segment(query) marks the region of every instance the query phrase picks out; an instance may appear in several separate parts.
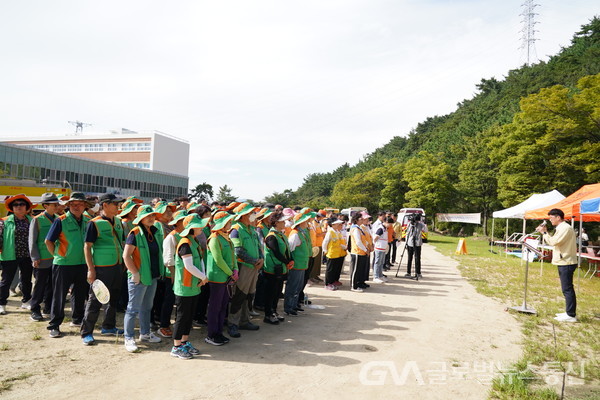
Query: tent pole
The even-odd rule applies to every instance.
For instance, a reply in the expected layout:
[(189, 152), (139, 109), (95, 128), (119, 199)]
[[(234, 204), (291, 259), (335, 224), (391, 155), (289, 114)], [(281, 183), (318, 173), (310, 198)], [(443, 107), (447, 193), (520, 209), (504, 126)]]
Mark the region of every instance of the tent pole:
[(505, 257), (507, 257), (508, 249), (508, 225), (509, 221), (507, 217), (506, 222), (505, 239)]
[[(580, 289), (580, 280), (581, 264), (582, 242), (582, 223), (583, 223), (581, 211), (580, 211), (579, 215), (579, 225), (578, 246), (578, 274), (577, 291), (581, 290)], [(582, 209), (580, 205), (580, 210)]]
[(492, 217), (492, 231), (491, 235), (490, 250), (493, 254), (494, 238), (494, 227), (495, 219), (496, 218)]

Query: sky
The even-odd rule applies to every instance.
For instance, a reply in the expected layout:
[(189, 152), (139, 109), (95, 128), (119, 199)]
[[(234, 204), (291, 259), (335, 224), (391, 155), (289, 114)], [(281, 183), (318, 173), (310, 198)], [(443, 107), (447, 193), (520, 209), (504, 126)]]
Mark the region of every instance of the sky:
[[(75, 130), (67, 121), (77, 120), (92, 124), (84, 133), (104, 133), (125, 128), (136, 131), (158, 130), (190, 142), (190, 187), (206, 181), (216, 189), (227, 184), (236, 196), (258, 201), (275, 192), (297, 188), (310, 173), (331, 171), (346, 162), (353, 164), (395, 136), (404, 136), (426, 117), (451, 113), (462, 100), (472, 97), (481, 78), (501, 78), (526, 62), (520, 46), (522, 1), (432, 0), (245, 0), (115, 1), (8, 0), (0, 2), (0, 137), (63, 135)], [(598, 0), (537, 0), (536, 59), (545, 60), (569, 44), (574, 33), (600, 11)]]

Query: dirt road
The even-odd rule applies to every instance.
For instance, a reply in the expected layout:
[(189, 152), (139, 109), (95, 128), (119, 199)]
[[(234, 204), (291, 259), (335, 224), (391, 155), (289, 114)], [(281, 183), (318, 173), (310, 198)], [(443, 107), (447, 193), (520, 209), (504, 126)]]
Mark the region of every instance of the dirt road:
[(227, 346), (215, 347), (203, 343), (204, 331), (195, 327), (191, 336), (192, 342), (204, 353), (192, 360), (179, 360), (169, 356), (170, 343), (143, 346), (142, 353), (130, 354), (125, 351), (122, 341), (96, 335), (98, 346), (84, 347), (75, 328), (62, 327), (68, 335), (59, 339), (49, 339), (44, 324), (30, 321), (26, 312), (16, 309), (18, 298), (9, 298), (8, 315), (0, 316), (0, 380), (17, 377), (25, 378), (14, 381), (11, 389), (0, 393), (0, 397), (8, 399), (45, 399), (68, 398), (80, 395), (88, 399), (108, 399), (112, 398), (147, 399), (253, 398), (258, 399), (365, 399), (369, 394), (383, 398), (404, 398), (435, 399), (461, 398), (470, 399), (485, 398), (490, 384), (493, 366), (506, 365), (520, 356), (520, 328), (514, 317), (503, 311), (502, 305), (477, 293), (459, 274), (455, 261), (437, 252), (427, 244), (423, 249), (423, 279), (417, 282), (388, 274), (391, 282), (381, 285), (371, 283), (371, 288), (363, 293), (349, 292), (348, 275), (344, 275), (342, 289), (331, 293), (318, 286), (306, 289), (313, 303), (325, 306), (325, 310), (310, 310), (277, 326), (262, 324), (258, 332), (242, 331), (242, 338), (234, 339)]

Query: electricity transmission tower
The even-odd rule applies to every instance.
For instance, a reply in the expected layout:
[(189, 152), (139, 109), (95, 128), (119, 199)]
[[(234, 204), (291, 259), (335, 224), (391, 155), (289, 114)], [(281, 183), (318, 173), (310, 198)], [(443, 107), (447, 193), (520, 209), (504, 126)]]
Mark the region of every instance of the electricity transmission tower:
[(522, 4), (523, 12), (519, 15), (523, 17), (521, 21), (522, 25), (522, 29), (519, 31), (522, 33), (521, 40), (522, 43), (520, 47), (526, 54), (526, 62), (528, 66), (537, 59), (537, 55), (535, 46), (535, 42), (539, 39), (534, 38), (537, 31), (534, 26), (539, 22), (535, 21), (535, 16), (539, 14), (534, 12), (536, 7), (539, 7), (539, 4), (535, 4), (533, 0), (524, 0), (526, 1)]
[(68, 123), (76, 127), (75, 133), (76, 135), (80, 133), (82, 133), (84, 127), (92, 126), (92, 124), (86, 123), (79, 121), (68, 121)]

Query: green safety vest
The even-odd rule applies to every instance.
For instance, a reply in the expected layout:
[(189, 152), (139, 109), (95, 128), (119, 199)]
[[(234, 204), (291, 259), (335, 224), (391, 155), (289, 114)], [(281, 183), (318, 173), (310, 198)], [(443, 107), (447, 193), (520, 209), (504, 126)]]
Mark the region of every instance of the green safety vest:
[(294, 261), (294, 266), (292, 269), (302, 270), (306, 270), (308, 267), (309, 260), (312, 255), (312, 244), (309, 231), (307, 229), (298, 228), (291, 231), (293, 232), (297, 232), (301, 240), (301, 244), (296, 247), (292, 252), (292, 257)]
[[(143, 227), (137, 226), (131, 230), (130, 234), (133, 233), (136, 238), (136, 245), (132, 257), (140, 275), (140, 282), (145, 285), (148, 286), (152, 284), (152, 278), (150, 256), (148, 243), (144, 234), (141, 230)], [(158, 262), (160, 275), (164, 275), (164, 266), (162, 254), (162, 242), (158, 242), (158, 235), (155, 234), (154, 237), (157, 242), (159, 250), (159, 257)], [(131, 278), (132, 274), (128, 269), (128, 277)]]
[(120, 219), (117, 217), (114, 218), (114, 225), (99, 215), (89, 222), (95, 225), (97, 232), (97, 238), (92, 247), (92, 253), (95, 266), (112, 266), (118, 264), (122, 264), (123, 242), (123, 228)]
[(57, 265), (79, 265), (86, 264), (83, 248), (85, 237), (85, 231), (89, 218), (83, 215), (82, 216), (81, 224), (79, 224), (73, 215), (69, 212), (57, 218), (61, 221), (62, 229), (55, 246), (54, 260), (53, 263)]
[[(9, 216), (2, 218), (4, 223), (3, 240), (3, 247), (0, 253), (0, 261), (12, 261), (16, 260), (15, 247), (15, 218), (14, 214), (9, 215)], [(25, 216), (30, 222), (32, 218), (28, 215)]]
[(49, 218), (47, 213), (43, 212), (34, 218), (35, 222), (38, 226), (38, 234), (37, 238), (36, 243), (37, 248), (40, 255), (40, 260), (45, 260), (52, 259), (53, 255), (49, 252), (45, 243), (45, 239), (52, 225), (53, 221)]
[(193, 263), (199, 270), (201, 263), (201, 256), (199, 250), (199, 244), (194, 238), (192, 234), (180, 239), (177, 246), (175, 258), (175, 278), (173, 284), (173, 290), (175, 295), (185, 297), (189, 297), (199, 295), (202, 287), (198, 286), (199, 279), (186, 270), (184, 264), (182, 257), (179, 256), (179, 249), (182, 244), (186, 243), (191, 247)]
[[(232, 228), (237, 230), (238, 234), (238, 238), (230, 238), (235, 247), (240, 247), (244, 249), (249, 256), (256, 259), (260, 259), (260, 244), (259, 240), (258, 235), (254, 229), (247, 226), (241, 223), (236, 224)], [(239, 258), (237, 260), (239, 264), (241, 264), (249, 268), (254, 269), (255, 265), (244, 262)]]
[[(275, 257), (272, 250), (265, 245), (264, 249), (265, 255), (265, 260), (263, 268), (264, 272), (271, 274), (275, 274), (275, 267), (280, 265), (283, 266), (282, 272), (285, 274), (287, 272), (286, 265), (282, 264), (280, 260)], [(274, 228), (272, 228), (267, 235), (267, 237), (274, 236), (277, 240), (278, 248), (281, 254), (291, 259), (290, 252), (288, 243), (287, 239), (284, 234), (278, 231)]]
[[(209, 240), (217, 240), (220, 247), (222, 258), (232, 271), (237, 268), (235, 267), (237, 262), (235, 256), (233, 244), (231, 241), (218, 234), (212, 234)], [(218, 266), (209, 247), (207, 258), (207, 277), (210, 282), (219, 283), (225, 283), (230, 276)]]

